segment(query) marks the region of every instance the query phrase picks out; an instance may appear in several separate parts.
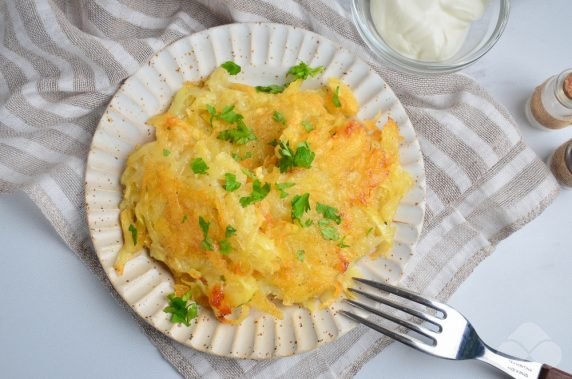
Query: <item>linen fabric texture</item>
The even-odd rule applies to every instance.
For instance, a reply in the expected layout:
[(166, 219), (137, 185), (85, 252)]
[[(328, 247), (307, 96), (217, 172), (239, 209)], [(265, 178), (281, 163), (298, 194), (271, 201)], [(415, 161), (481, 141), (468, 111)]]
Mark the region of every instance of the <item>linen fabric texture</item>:
[(422, 235), (415, 253), (403, 273), (402, 286), (445, 301), (481, 261), (494, 250), (495, 245), (539, 214), (558, 193), (558, 186), (545, 165), (523, 141), (510, 114), (473, 80), (460, 74), (424, 78), (395, 72), (378, 63), (363, 44), (352, 22), (347, 1), (304, 0), (196, 1), (78, 0), (6, 0), (0, 3), (0, 192), (24, 191), (37, 205), (72, 251), (88, 266), (126, 310), (131, 312), (151, 341), (171, 364), (185, 377), (261, 378), (270, 377), (352, 377), (367, 362), (391, 343), (389, 339), (364, 327), (358, 327), (336, 341), (310, 352), (286, 358), (263, 361), (229, 359), (200, 352), (172, 341), (134, 314), (111, 286), (91, 245), (84, 207), (84, 171), (91, 140), (99, 120), (117, 88), (156, 52), (177, 39), (209, 27), (236, 22), (271, 22), (287, 24), (316, 32), (349, 49), (371, 65), (392, 88), (406, 109), (418, 135), (424, 157), (427, 182), (427, 206)]

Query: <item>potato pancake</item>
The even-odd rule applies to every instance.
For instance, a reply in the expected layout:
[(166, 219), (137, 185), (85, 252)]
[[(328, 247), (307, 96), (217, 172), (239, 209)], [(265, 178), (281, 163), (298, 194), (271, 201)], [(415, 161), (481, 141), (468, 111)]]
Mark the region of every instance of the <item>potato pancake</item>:
[(139, 147), (130, 155), (121, 180), (124, 189), (120, 219), (125, 241), (114, 266), (120, 275), (126, 262), (145, 247), (151, 256), (166, 265), (174, 276), (176, 295), (190, 294), (195, 302), (211, 309), (220, 321), (239, 322), (252, 308), (282, 318), (278, 304), (303, 306), (312, 310), (331, 305), (350, 286), (354, 262), (365, 255), (381, 256), (391, 250), (395, 229), (392, 220), (401, 198), (412, 187), (412, 180), (399, 163), (399, 129), (390, 118), (381, 130), (376, 127), (376, 120), (357, 120), (358, 104), (349, 87), (334, 77), (320, 89), (301, 89), (302, 79), (293, 80), (286, 86), (255, 87), (232, 82), (228, 71), (219, 66), (205, 81), (185, 84), (175, 95), (167, 111), (151, 118), (148, 123), (156, 128), (156, 139)]

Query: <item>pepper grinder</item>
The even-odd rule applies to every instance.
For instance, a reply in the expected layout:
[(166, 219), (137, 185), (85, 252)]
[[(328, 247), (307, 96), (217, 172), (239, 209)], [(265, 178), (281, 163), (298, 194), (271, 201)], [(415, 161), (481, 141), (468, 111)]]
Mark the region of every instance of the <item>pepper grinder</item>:
[(572, 124), (572, 69), (567, 69), (559, 74), (549, 78), (535, 89), (527, 103), (526, 110), (526, 115), (531, 125), (545, 131), (561, 129)]
[(572, 139), (558, 147), (549, 159), (549, 165), (552, 172), (561, 186), (565, 189), (572, 189)]

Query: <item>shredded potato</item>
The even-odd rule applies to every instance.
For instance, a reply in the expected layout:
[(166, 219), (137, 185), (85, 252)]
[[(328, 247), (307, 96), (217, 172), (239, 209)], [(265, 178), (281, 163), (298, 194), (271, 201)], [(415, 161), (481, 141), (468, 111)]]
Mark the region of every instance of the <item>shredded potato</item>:
[[(211, 309), (220, 321), (234, 323), (240, 321), (252, 307), (281, 319), (282, 315), (277, 304), (305, 306), (312, 310), (331, 305), (349, 286), (355, 261), (366, 255), (381, 256), (391, 249), (395, 228), (391, 221), (400, 200), (412, 184), (411, 177), (400, 167), (398, 152), (400, 137), (397, 125), (390, 119), (381, 131), (375, 127), (375, 120), (359, 121), (354, 118), (359, 108), (350, 88), (334, 77), (322, 89), (301, 90), (301, 80), (293, 81), (281, 94), (258, 93), (254, 87), (231, 82), (225, 69), (217, 68), (205, 82), (187, 83), (176, 93), (169, 110), (148, 120), (156, 129), (156, 139), (137, 148), (130, 156), (121, 180), (124, 189), (120, 219), (125, 241), (114, 266), (120, 275), (126, 263), (143, 248), (147, 248), (151, 257), (164, 263), (173, 274), (177, 296), (190, 291), (195, 302)], [(257, 139), (241, 144), (220, 138), (221, 132), (235, 128), (237, 124), (219, 116), (231, 107)], [(305, 142), (314, 156), (309, 167), (292, 166), (280, 172), (286, 141), (294, 153)], [(255, 192), (257, 183), (263, 198), (250, 198), (248, 205), (240, 204)], [(301, 212), (293, 210), (295, 199), (304, 204), (303, 194), (308, 196)]]

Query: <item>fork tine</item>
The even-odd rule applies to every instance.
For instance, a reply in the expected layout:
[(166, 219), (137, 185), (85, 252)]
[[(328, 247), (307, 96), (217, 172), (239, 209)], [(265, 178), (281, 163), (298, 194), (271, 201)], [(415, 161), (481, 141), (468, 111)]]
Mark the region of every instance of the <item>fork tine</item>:
[(347, 299), (345, 301), (350, 304), (354, 306), (377, 315), (381, 317), (389, 320), (395, 323), (412, 330), (432, 340), (434, 346), (436, 343), (435, 334), (434, 332), (419, 325), (400, 319), (389, 314), (353, 300)]
[(439, 332), (443, 330), (440, 324), (440, 319), (431, 315), (422, 312), (418, 310), (412, 309), (384, 298), (376, 296), (360, 290), (352, 288), (347, 288), (353, 292), (359, 294), (369, 299), (386, 305), (419, 318), (432, 324), (437, 327)]
[(354, 277), (353, 279), (358, 282), (365, 284), (369, 286), (407, 299), (421, 304), (429, 307), (441, 312), (446, 316), (446, 310), (447, 306), (439, 302), (428, 299), (417, 294), (413, 292), (400, 288), (383, 283), (369, 280), (361, 278)]
[(429, 345), (417, 340), (413, 339), (406, 335), (396, 332), (390, 330), (382, 326), (377, 325), (370, 321), (353, 313), (342, 310), (338, 312), (355, 321), (363, 324), (387, 336), (405, 344), (412, 347), (425, 352), (430, 352), (433, 346)]

